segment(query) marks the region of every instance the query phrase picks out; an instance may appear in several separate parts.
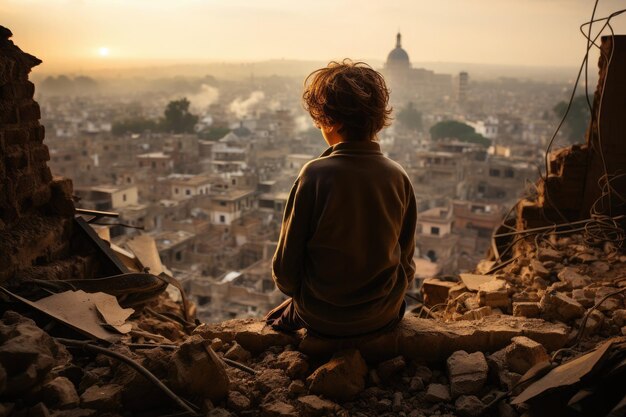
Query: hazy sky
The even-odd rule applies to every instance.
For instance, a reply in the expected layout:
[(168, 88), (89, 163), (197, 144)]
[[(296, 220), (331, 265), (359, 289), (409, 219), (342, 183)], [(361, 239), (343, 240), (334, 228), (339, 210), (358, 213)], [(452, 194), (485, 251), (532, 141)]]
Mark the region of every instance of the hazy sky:
[[(277, 58), (315, 60), (326, 60), (344, 57), (383, 60), (394, 45), (396, 30), (401, 29), (404, 45), (412, 61), (437, 61), (521, 65), (566, 66), (577, 65), (584, 51), (584, 39), (578, 31), (578, 26), (589, 18), (594, 0), (394, 0), (378, 1), (356, 0), (24, 0), (0, 0), (0, 23), (14, 32), (13, 40), (23, 49), (43, 59), (48, 71), (83, 68), (109, 67), (159, 61), (185, 62), (190, 61), (254, 61)], [(625, 0), (601, 0), (598, 15), (603, 16), (626, 5)], [(626, 33), (626, 14), (615, 19), (614, 27), (617, 33)]]

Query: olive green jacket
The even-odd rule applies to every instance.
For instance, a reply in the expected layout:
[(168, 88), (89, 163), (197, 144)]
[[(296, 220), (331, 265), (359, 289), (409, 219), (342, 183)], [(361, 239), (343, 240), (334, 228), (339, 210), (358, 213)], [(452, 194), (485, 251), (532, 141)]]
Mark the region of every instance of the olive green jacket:
[(322, 334), (337, 336), (351, 336), (378, 330), (397, 318), (407, 288), (413, 280), (415, 271), (412, 259), (415, 247), (416, 205), (413, 188), (407, 175), (401, 166), (383, 155), (377, 142), (343, 142), (330, 147), (319, 157), (305, 164), (291, 190), (286, 206), (278, 245), (273, 260), (273, 279), (280, 290), (293, 298), (298, 316), (312, 329)]

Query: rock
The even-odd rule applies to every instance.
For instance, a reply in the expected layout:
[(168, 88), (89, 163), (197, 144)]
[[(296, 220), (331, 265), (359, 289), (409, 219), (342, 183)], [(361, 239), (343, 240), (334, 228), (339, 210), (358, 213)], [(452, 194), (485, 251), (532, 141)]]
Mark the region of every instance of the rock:
[(543, 313), (547, 317), (566, 322), (568, 322), (572, 320), (583, 316), (585, 311), (583, 306), (573, 299), (561, 293), (555, 292), (549, 292), (547, 291), (542, 298), (540, 303)]
[(541, 308), (539, 302), (514, 302), (512, 306), (513, 308), (513, 315), (515, 316), (522, 317), (535, 318), (539, 316), (541, 312)]
[(463, 395), (458, 397), (455, 403), (456, 410), (459, 415), (463, 417), (478, 417), (483, 415), (484, 410), (485, 406), (481, 400), (475, 396), (471, 395), (469, 396)]
[(565, 267), (558, 273), (558, 277), (560, 281), (567, 283), (571, 289), (580, 289), (590, 284), (591, 280), (588, 276), (580, 275), (574, 268), (570, 267)]
[(397, 373), (403, 370), (406, 366), (406, 362), (402, 356), (398, 356), (396, 357), (380, 363), (377, 368), (377, 372), (378, 376), (384, 380), (388, 379)]
[(549, 261), (558, 262), (562, 262), (560, 261), (564, 258), (560, 252), (550, 248), (541, 248), (538, 253), (537, 259), (542, 262)]
[(492, 380), (496, 380), (501, 387), (505, 387), (507, 391), (512, 389), (519, 380), (521, 375), (507, 369), (506, 356), (506, 347), (488, 356), (487, 361)]
[(424, 381), (419, 377), (412, 377), (410, 381), (409, 387), (409, 391), (414, 392), (423, 390), (425, 386)]
[(514, 337), (511, 344), (505, 350), (505, 355), (507, 367), (515, 373), (524, 374), (533, 366), (541, 362), (542, 362), (551, 360), (544, 347), (540, 344), (532, 340), (525, 337)]
[(96, 385), (90, 387), (80, 396), (81, 404), (83, 407), (101, 410), (116, 411), (121, 407), (121, 403), (123, 386), (115, 384), (111, 384), (102, 386)]
[(288, 387), (291, 381), (284, 371), (280, 369), (266, 369), (257, 375), (256, 382), (255, 381), (256, 386), (261, 392), (266, 393), (275, 389), (280, 388), (284, 388)]
[(333, 413), (336, 413), (341, 410), (341, 407), (331, 401), (323, 399), (315, 395), (308, 395), (299, 398), (297, 400), (300, 406), (302, 407), (304, 416), (307, 417), (311, 416), (312, 417), (324, 415), (333, 415)]
[(588, 293), (589, 292), (584, 289), (574, 289), (572, 292), (572, 298), (583, 306), (583, 307), (588, 308), (592, 307), (594, 305), (594, 301), (593, 297), (589, 297)]
[(424, 280), (421, 291), (424, 295), (424, 301), (427, 306), (431, 307), (437, 304), (445, 303), (449, 295), (450, 290), (458, 284), (457, 282), (444, 281), (437, 278), (428, 278)]
[(299, 415), (296, 409), (291, 405), (287, 403), (281, 401), (277, 401), (269, 404), (265, 404), (261, 406), (261, 417), (298, 417)]
[(468, 311), (462, 315), (459, 319), (462, 320), (478, 320), (493, 314), (493, 309), (489, 306), (485, 306), (479, 308)]
[[(330, 356), (341, 349), (358, 348), (365, 359), (375, 363), (401, 355), (407, 359), (417, 360), (421, 362), (432, 362), (444, 360), (456, 350), (476, 351), (495, 351), (509, 345), (511, 337), (526, 336), (543, 344), (549, 352), (563, 347), (567, 341), (569, 330), (563, 323), (550, 323), (542, 320), (508, 316), (488, 316), (478, 321), (440, 322), (430, 319), (420, 319), (408, 313), (393, 330), (372, 336), (341, 339), (327, 339), (304, 334), (289, 335), (293, 343), (283, 343), (298, 345), (298, 350), (309, 356)], [(232, 333), (224, 331), (221, 335), (229, 334), (233, 337), (242, 338)], [(247, 331), (251, 332), (258, 327), (249, 325)], [(263, 328), (264, 322), (258, 320), (259, 328)], [(238, 340), (243, 347), (249, 350), (245, 345)]]
[(507, 289), (507, 284), (505, 280), (498, 279), (479, 285), (478, 295), (481, 306), (488, 306), (493, 308), (498, 307), (503, 307), (508, 308), (510, 304), (510, 301)]
[(46, 405), (40, 402), (35, 405), (28, 410), (28, 417), (50, 417), (50, 413)]
[(626, 309), (620, 309), (613, 311), (612, 319), (615, 324), (619, 327), (623, 327), (626, 323)]
[(53, 409), (59, 409), (72, 408), (78, 406), (80, 402), (80, 399), (72, 382), (68, 378), (59, 376), (44, 385), (42, 391), (44, 402)]
[(221, 351), (224, 347), (224, 342), (219, 338), (215, 338), (211, 340), (211, 344), (210, 345), (212, 349), (216, 352), (217, 352)]
[(421, 378), (425, 384), (429, 383), (431, 380), (433, 375), (431, 369), (426, 366), (422, 365), (418, 365), (415, 370), (415, 376)]
[(244, 395), (237, 391), (229, 391), (226, 402), (228, 408), (233, 410), (237, 412), (242, 412), (240, 411), (248, 410), (251, 406), (251, 401)]
[(451, 393), (453, 397), (465, 394), (476, 394), (482, 389), (487, 379), (488, 371), (488, 366), (485, 358), (482, 352), (476, 352), (469, 354), (464, 351), (457, 351), (450, 356), (447, 361), (447, 367), (451, 388)]
[(316, 394), (320, 394), (333, 399), (349, 400), (364, 389), (365, 385), (365, 378), (368, 371), (367, 366), (359, 351), (354, 349), (337, 352), (331, 359), (331, 360), (314, 371), (307, 379), (310, 392)]
[(393, 396), (392, 409), (396, 413), (401, 411), (403, 407), (402, 408), (402, 403), (404, 399), (403, 396), (402, 392), (395, 392)]
[[(606, 311), (611, 311), (621, 309), (623, 308), (623, 294), (616, 294), (616, 295), (609, 297), (598, 306), (598, 310), (605, 312)], [(616, 292), (619, 288), (611, 287), (601, 287), (596, 290), (594, 304), (599, 303), (603, 298), (612, 293)]]
[(185, 394), (209, 399), (214, 402), (219, 402), (227, 395), (229, 388), (229, 379), (223, 364), (204, 339), (198, 335), (193, 335), (183, 342), (172, 355), (169, 367), (169, 378), (172, 389)]
[(424, 398), (426, 401), (434, 403), (445, 402), (449, 402), (451, 399), (449, 386), (448, 385), (432, 383), (428, 385)]
[(307, 390), (305, 385), (303, 381), (299, 380), (295, 380), (289, 385), (288, 389), (288, 392), (293, 396), (298, 396), (307, 392)]
[(256, 353), (262, 352), (273, 346), (278, 346), (297, 345), (297, 338), (293, 335), (281, 332), (275, 331), (262, 320), (252, 319), (235, 319), (216, 324), (202, 324), (195, 329), (193, 335), (199, 335), (206, 339), (220, 338), (223, 342), (229, 342), (236, 341), (247, 350)]
[[(601, 329), (605, 319), (605, 317), (603, 313), (597, 310), (592, 310), (589, 314), (588, 318), (585, 324), (585, 328), (584, 335), (586, 336), (590, 336), (596, 333)], [(582, 324), (582, 319), (578, 319), (580, 320), (576, 320), (576, 324), (580, 327)]]
[(285, 351), (278, 355), (276, 365), (279, 368), (285, 370), (288, 376), (292, 378), (304, 378), (309, 368), (308, 359), (304, 354), (298, 351)]
[(6, 311), (2, 317), (0, 324), (0, 365), (5, 372), (4, 396), (18, 398), (35, 386), (40, 384), (54, 366), (65, 366), (69, 361), (71, 356), (63, 346), (59, 344), (35, 324), (35, 322), (12, 311)]
[(542, 278), (549, 278), (550, 274), (550, 271), (545, 267), (543, 263), (536, 259), (531, 259), (530, 262), (530, 266), (535, 275)]
[(218, 407), (210, 410), (206, 415), (206, 417), (233, 417), (233, 414), (231, 413), (227, 410), (223, 408)]
[(237, 361), (243, 362), (247, 362), (251, 357), (251, 353), (245, 350), (242, 346), (235, 342), (228, 350), (224, 355), (225, 358)]

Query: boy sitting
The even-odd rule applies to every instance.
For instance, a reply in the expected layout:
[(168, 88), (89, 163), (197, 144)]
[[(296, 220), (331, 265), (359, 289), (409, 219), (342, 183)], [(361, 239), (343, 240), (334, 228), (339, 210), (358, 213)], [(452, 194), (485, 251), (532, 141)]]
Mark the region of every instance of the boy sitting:
[(363, 63), (345, 60), (341, 63), (332, 62), (326, 67), (313, 72), (305, 79), (304, 104), (329, 147), (320, 157), (305, 164), (291, 190), (286, 206), (278, 245), (273, 260), (273, 278), (278, 288), (290, 298), (267, 314), (266, 321), (275, 329), (290, 331), (305, 328), (311, 333), (329, 337), (348, 337), (365, 335), (389, 329), (399, 322), (405, 312), (404, 294), (414, 278), (413, 254), (415, 246), (416, 204), (413, 189), (408, 176), (400, 165), (384, 156), (376, 139), (377, 132), (389, 124), (391, 110), (388, 106), (389, 93), (382, 75)]

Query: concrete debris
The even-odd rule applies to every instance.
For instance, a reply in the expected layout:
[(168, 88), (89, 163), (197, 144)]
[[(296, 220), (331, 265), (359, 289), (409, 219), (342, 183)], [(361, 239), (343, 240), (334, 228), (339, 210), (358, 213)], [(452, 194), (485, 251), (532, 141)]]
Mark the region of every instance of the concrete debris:
[(514, 372), (521, 374), (525, 373), (533, 366), (541, 362), (549, 361), (549, 357), (544, 347), (540, 344), (526, 337), (515, 337), (511, 339), (511, 344), (505, 348), (505, 355), (508, 368)]
[(238, 361), (245, 362), (249, 360), (251, 356), (250, 352), (244, 349), (242, 346), (235, 342), (228, 350), (224, 355), (225, 358)]
[(306, 417), (315, 417), (324, 415), (335, 415), (343, 409), (340, 406), (333, 402), (328, 400), (323, 399), (315, 395), (309, 395), (298, 398), (298, 402), (302, 409), (303, 415)]
[(42, 392), (44, 402), (49, 406), (56, 409), (63, 409), (72, 408), (78, 406), (80, 402), (80, 399), (73, 383), (66, 377), (59, 376), (43, 385)]
[(359, 351), (354, 349), (337, 352), (330, 361), (315, 370), (307, 379), (309, 386), (310, 392), (324, 396), (332, 399), (343, 400), (351, 399), (365, 388), (365, 380), (368, 370), (367, 366)]
[(276, 366), (284, 370), (290, 378), (304, 378), (309, 370), (308, 358), (302, 353), (298, 351), (288, 351), (286, 350), (278, 355), (276, 363)]
[(178, 347), (172, 356), (169, 371), (169, 377), (173, 389), (185, 394), (209, 399), (215, 402), (221, 400), (227, 395), (229, 386), (229, 379), (222, 362), (204, 340), (200, 336), (196, 335), (190, 337)]
[(384, 380), (388, 380), (393, 376), (406, 367), (406, 362), (402, 356), (398, 356), (391, 359), (380, 363), (376, 369), (378, 376)]
[(472, 395), (462, 395), (457, 398), (455, 402), (456, 411), (460, 416), (465, 417), (478, 417), (483, 415), (485, 406), (483, 402), (477, 397)]
[(448, 402), (451, 400), (450, 387), (444, 384), (433, 383), (428, 385), (424, 399), (429, 402), (437, 403), (440, 402)]
[(114, 384), (110, 384), (108, 385), (94, 385), (88, 388), (80, 397), (81, 405), (86, 408), (91, 408), (100, 410), (115, 411), (121, 409), (121, 403), (123, 386)]
[(450, 381), (450, 389), (452, 397), (456, 398), (460, 395), (475, 394), (479, 393), (487, 381), (488, 371), (488, 366), (483, 352), (476, 352), (469, 354), (464, 351), (457, 351), (449, 357), (446, 363), (447, 365), (448, 376)]
[(546, 292), (542, 298), (540, 303), (543, 313), (546, 317), (565, 322), (569, 322), (574, 319), (582, 317), (585, 312), (585, 310), (583, 306), (575, 300), (560, 292)]

